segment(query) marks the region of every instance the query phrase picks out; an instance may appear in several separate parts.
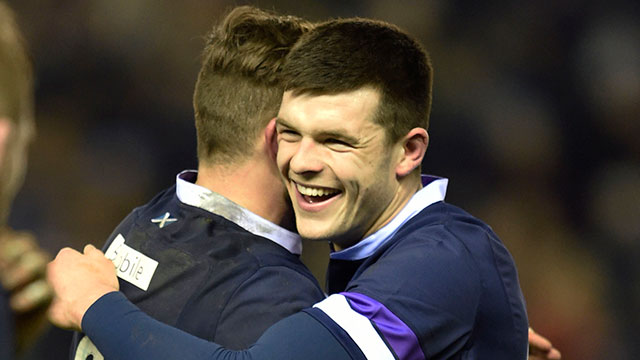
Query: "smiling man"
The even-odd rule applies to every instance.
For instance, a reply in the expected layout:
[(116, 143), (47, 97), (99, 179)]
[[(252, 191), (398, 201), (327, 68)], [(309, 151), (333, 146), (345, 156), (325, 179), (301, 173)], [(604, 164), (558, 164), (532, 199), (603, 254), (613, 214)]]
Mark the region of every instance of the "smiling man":
[[(371, 121), (379, 104), (379, 94), (375, 89), (367, 87), (338, 95), (295, 95), (290, 91), (285, 94), (277, 122), (278, 142), (278, 164), (293, 202), (300, 234), (306, 238), (329, 240), (338, 249), (350, 247), (384, 225), (419, 187), (419, 181), (411, 188), (400, 187), (395, 175), (391, 168), (403, 153), (388, 151), (385, 130)], [(415, 130), (421, 135), (417, 138), (426, 147), (427, 136), (425, 130)]]
[[(380, 93), (372, 87), (364, 87), (359, 89), (335, 95), (315, 95), (302, 94), (295, 97), (293, 90), (285, 93), (277, 122), (278, 140), (278, 164), (292, 199), (300, 234), (306, 238), (329, 240), (338, 249), (348, 248), (375, 232), (393, 218), (411, 196), (421, 187), (418, 171), (411, 182), (407, 175), (416, 168), (429, 140), (426, 131), (421, 128), (412, 129), (407, 138), (412, 144), (408, 144), (418, 153), (408, 154), (402, 149), (392, 149), (384, 128), (372, 121), (380, 103)], [(407, 154), (413, 158), (406, 160)]]
[(283, 71), (286, 87), (274, 134), (266, 135), (278, 141), (277, 164), (293, 203), (300, 235), (308, 238), (331, 241), (336, 251), (332, 253), (328, 277), (331, 296), (312, 307), (279, 322), (266, 331), (254, 346), (244, 351), (231, 351), (213, 343), (202, 341), (152, 320), (126, 301), (113, 284), (113, 267), (99, 251), (89, 245), (83, 254), (63, 250), (49, 267), (49, 275), (58, 297), (50, 318), (60, 326), (84, 329), (108, 359), (452, 359), (525, 359), (527, 355), (527, 318), (513, 259), (489, 226), (460, 209), (444, 202), (448, 179), (421, 175), (421, 165), (428, 143), (428, 120), (431, 103), (432, 70), (426, 53), (414, 39), (392, 25), (372, 20), (349, 19), (328, 21), (304, 35), (289, 54)]
[[(427, 130), (431, 99), (432, 72), (427, 55), (416, 41), (393, 26), (373, 21), (354, 19), (326, 24), (302, 39), (290, 53), (284, 71), (288, 82), (277, 121), (278, 143), (278, 166), (292, 199), (300, 234), (304, 237), (331, 241), (337, 251), (332, 253), (328, 276), (330, 297), (306, 312), (328, 327), (335, 323), (354, 340), (365, 355), (371, 357), (387, 348), (394, 357), (452, 358), (457, 357), (504, 359), (526, 358), (527, 318), (514, 264), (509, 253), (489, 227), (462, 210), (444, 202), (448, 180), (421, 175), (421, 165), (429, 140)], [(366, 319), (376, 331), (371, 332), (349, 323), (345, 318)]]

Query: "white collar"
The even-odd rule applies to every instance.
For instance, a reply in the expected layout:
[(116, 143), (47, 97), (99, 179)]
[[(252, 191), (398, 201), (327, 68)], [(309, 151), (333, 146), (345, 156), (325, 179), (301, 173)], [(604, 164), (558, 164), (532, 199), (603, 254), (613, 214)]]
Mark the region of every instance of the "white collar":
[(400, 212), (387, 224), (377, 231), (350, 247), (330, 254), (331, 259), (348, 260), (359, 260), (372, 255), (377, 249), (388, 241), (409, 220), (428, 206), (440, 201), (444, 201), (449, 179), (426, 175), (422, 175), (423, 188), (415, 193)]
[(253, 234), (266, 238), (276, 243), (285, 248), (293, 254), (300, 255), (302, 250), (302, 243), (299, 235), (283, 228), (265, 219), (221, 195), (201, 186), (194, 184), (197, 177), (197, 171), (193, 170), (186, 170), (176, 175), (176, 193), (178, 198), (182, 203), (199, 208), (220, 216), (232, 222)]

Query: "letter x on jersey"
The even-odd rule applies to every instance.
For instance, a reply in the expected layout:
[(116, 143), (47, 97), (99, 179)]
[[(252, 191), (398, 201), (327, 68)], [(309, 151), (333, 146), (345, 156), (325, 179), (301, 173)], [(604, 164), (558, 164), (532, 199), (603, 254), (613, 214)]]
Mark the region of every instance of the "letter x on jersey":
[(170, 218), (170, 214), (171, 213), (167, 212), (165, 214), (151, 220), (152, 223), (154, 223), (158, 224), (159, 228), (163, 228), (164, 226), (177, 221), (177, 219), (175, 218)]

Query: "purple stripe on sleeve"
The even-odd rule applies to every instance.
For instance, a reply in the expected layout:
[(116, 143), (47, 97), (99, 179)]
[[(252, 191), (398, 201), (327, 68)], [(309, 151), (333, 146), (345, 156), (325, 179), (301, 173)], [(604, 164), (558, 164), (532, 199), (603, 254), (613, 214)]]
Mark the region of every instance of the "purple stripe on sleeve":
[(351, 292), (342, 292), (341, 294), (347, 298), (352, 309), (372, 321), (400, 360), (425, 360), (425, 356), (421, 348), (417, 337), (408, 326), (382, 304), (377, 301), (362, 294)]

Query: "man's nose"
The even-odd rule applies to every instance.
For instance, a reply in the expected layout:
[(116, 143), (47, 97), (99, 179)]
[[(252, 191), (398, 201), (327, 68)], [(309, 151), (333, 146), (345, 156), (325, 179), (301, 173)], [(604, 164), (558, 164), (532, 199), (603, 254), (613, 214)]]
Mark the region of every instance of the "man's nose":
[(323, 169), (322, 152), (321, 146), (311, 139), (303, 139), (300, 143), (290, 162), (290, 169), (294, 172), (299, 174), (319, 172)]

